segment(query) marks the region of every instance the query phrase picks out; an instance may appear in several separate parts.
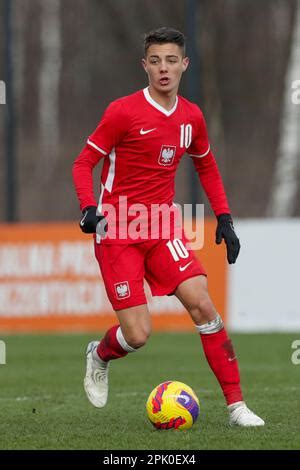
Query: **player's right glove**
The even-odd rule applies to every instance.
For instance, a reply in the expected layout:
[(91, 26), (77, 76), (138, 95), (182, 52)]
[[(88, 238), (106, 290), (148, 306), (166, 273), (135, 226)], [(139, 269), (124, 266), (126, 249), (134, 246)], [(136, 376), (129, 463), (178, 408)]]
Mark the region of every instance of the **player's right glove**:
[(84, 233), (96, 233), (97, 225), (98, 225), (100, 221), (102, 226), (103, 223), (103, 228), (104, 232), (107, 232), (107, 223), (104, 216), (102, 215), (97, 215), (97, 207), (93, 206), (88, 206), (90, 207), (86, 207), (83, 211), (83, 215), (81, 219), (79, 224), (81, 229)]
[(216, 231), (216, 244), (220, 244), (223, 238), (226, 244), (227, 254), (227, 259), (229, 264), (234, 264), (239, 254), (240, 248), (240, 243), (238, 238), (234, 230), (233, 223), (232, 219), (230, 214), (221, 214), (217, 217), (218, 223)]

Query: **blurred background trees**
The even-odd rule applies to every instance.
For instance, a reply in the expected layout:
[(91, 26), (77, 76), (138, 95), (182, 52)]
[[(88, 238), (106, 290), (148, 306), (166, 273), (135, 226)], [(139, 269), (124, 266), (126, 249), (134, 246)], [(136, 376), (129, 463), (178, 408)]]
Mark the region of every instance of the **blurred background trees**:
[[(71, 176), (72, 163), (96, 125), (109, 102), (146, 86), (147, 81), (141, 65), (143, 34), (152, 29), (165, 25), (180, 29), (187, 35), (188, 50), (194, 60), (183, 80), (180, 94), (197, 101), (206, 116), (212, 147), (219, 165), (234, 215), (241, 217), (266, 217), (272, 195), (280, 138), (281, 120), (284, 107), (285, 79), (288, 70), (297, 6), (296, 0), (197, 0), (193, 2), (185, 0), (12, 0), (0, 0), (0, 79), (5, 81), (6, 71), (5, 48), (6, 44), (5, 23), (5, 5), (10, 1), (12, 34), (10, 47), (13, 70), (13, 103), (15, 119), (14, 137), (16, 164), (15, 182), (16, 200), (16, 219), (20, 221), (78, 220), (79, 210)], [(6, 137), (5, 116), (7, 105), (0, 105), (0, 189), (1, 193), (0, 218), (4, 222), (10, 202), (7, 195)], [(177, 177), (176, 201), (182, 204), (191, 201), (191, 163), (187, 157), (182, 160)], [(295, 179), (297, 184), (292, 216), (300, 216), (299, 189), (299, 144)], [(191, 8), (195, 8), (194, 15), (195, 38), (191, 29)], [(197, 186), (196, 193), (198, 202), (202, 201), (202, 195)], [(99, 178), (100, 168), (94, 179)], [(207, 205), (207, 214), (212, 213)]]

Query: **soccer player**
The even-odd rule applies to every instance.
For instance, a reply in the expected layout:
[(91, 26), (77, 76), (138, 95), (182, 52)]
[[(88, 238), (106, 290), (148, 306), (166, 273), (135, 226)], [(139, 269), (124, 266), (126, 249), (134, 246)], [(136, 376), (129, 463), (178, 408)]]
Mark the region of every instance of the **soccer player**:
[[(108, 297), (117, 316), (118, 323), (110, 328), (101, 340), (89, 342), (87, 349), (87, 365), (84, 387), (89, 401), (98, 409), (106, 405), (108, 393), (108, 373), (110, 362), (137, 351), (145, 344), (150, 334), (151, 321), (143, 286), (144, 278), (149, 284), (153, 295), (174, 295), (180, 300), (191, 316), (201, 340), (206, 358), (221, 387), (228, 407), (230, 424), (244, 426), (264, 426), (264, 421), (250, 410), (243, 400), (237, 359), (221, 318), (217, 312), (207, 291), (206, 273), (192, 250), (187, 245), (187, 239), (182, 231), (180, 238), (170, 224), (169, 237), (165, 239), (160, 228), (147, 238), (144, 233), (130, 236), (129, 226), (133, 223), (136, 212), (129, 208), (144, 207), (144, 216), (139, 221), (141, 225), (146, 221), (147, 226), (155, 229), (157, 221), (163, 223), (160, 216), (154, 223), (147, 210), (158, 204), (171, 208), (173, 204), (175, 173), (180, 160), (186, 152), (191, 158), (217, 219), (216, 243), (220, 244), (224, 238), (227, 250), (227, 261), (234, 264), (239, 253), (240, 245), (232, 224), (232, 219), (221, 177), (209, 143), (204, 117), (198, 106), (177, 94), (182, 74), (188, 67), (189, 59), (185, 55), (185, 39), (182, 33), (172, 28), (163, 27), (151, 32), (145, 36), (142, 64), (149, 81), (149, 86), (132, 94), (113, 101), (107, 108), (96, 130), (90, 135), (84, 148), (73, 164), (73, 178), (82, 213), (80, 227), (84, 233), (94, 233), (95, 254), (99, 264)], [(105, 159), (101, 176), (101, 191), (98, 205), (93, 194), (93, 169), (101, 159)], [(125, 200), (128, 208), (125, 219), (121, 212)]]

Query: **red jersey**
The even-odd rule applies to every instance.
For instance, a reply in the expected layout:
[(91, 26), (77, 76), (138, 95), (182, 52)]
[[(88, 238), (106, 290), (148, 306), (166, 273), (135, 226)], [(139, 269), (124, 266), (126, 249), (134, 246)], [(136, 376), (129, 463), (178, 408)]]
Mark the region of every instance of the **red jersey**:
[(142, 204), (150, 210), (152, 204), (163, 204), (172, 205), (175, 192), (175, 173), (181, 158), (186, 153), (192, 157), (201, 181), (216, 214), (230, 212), (221, 179), (213, 156), (211, 152), (204, 118), (199, 106), (178, 95), (174, 107), (168, 111), (152, 99), (147, 88), (130, 95), (116, 100), (109, 105), (96, 129), (87, 139), (87, 146), (74, 163), (73, 173), (75, 185), (82, 209), (90, 205), (96, 205), (92, 191), (92, 182), (91, 171), (100, 158), (105, 158), (101, 178), (101, 189), (98, 207), (100, 212), (105, 205), (111, 204), (118, 214), (120, 199), (126, 195), (128, 208), (134, 204)]

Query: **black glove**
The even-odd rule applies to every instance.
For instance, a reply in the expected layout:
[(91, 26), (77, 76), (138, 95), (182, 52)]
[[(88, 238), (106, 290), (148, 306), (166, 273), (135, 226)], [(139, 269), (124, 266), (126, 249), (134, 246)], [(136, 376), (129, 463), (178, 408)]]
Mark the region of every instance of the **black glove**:
[(104, 216), (96, 214), (97, 208), (98, 207), (92, 206), (88, 206), (90, 207), (86, 207), (83, 211), (83, 215), (81, 219), (79, 224), (81, 229), (84, 233), (95, 233), (98, 223), (103, 220), (104, 226), (104, 231), (107, 232), (107, 223)]
[(216, 231), (216, 244), (220, 244), (224, 238), (227, 250), (227, 259), (229, 264), (234, 264), (238, 256), (240, 249), (240, 243), (238, 238), (234, 230), (233, 223), (232, 219), (230, 214), (222, 214), (217, 217), (218, 223)]

